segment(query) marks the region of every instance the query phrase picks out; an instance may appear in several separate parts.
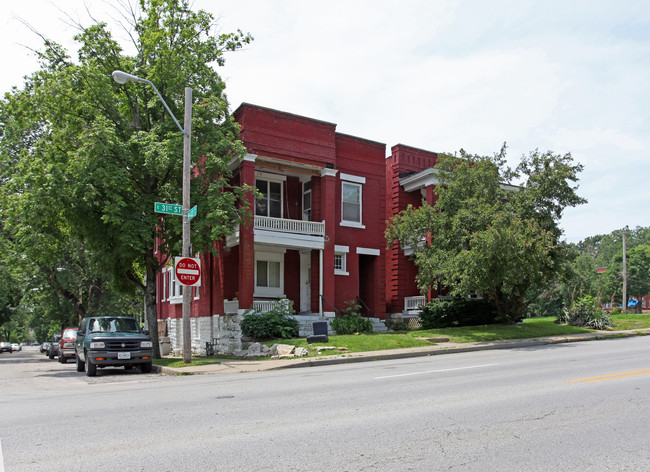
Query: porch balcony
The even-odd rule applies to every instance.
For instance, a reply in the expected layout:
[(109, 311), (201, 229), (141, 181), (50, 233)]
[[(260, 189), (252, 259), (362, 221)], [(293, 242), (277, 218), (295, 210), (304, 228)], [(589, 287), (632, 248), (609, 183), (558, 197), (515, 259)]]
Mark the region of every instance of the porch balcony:
[(404, 309), (407, 314), (419, 314), (420, 310), (422, 306), (426, 305), (426, 297), (423, 295), (418, 296), (404, 297)]
[(261, 216), (255, 216), (254, 223), (254, 227), (257, 234), (257, 230), (286, 233), (290, 233), (299, 235), (316, 236), (325, 237), (325, 222), (319, 222), (298, 220)]
[[(320, 222), (299, 220), (261, 216), (254, 216), (254, 242), (258, 243), (289, 247), (316, 249), (323, 249), (325, 241), (325, 221)], [(239, 244), (239, 230), (236, 230), (232, 235), (228, 237), (226, 242), (228, 247), (233, 247)]]

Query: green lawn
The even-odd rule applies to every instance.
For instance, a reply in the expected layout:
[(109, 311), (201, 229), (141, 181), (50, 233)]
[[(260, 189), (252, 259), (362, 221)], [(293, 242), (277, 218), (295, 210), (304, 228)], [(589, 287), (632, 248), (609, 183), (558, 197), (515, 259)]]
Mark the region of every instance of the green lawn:
[(619, 330), (632, 330), (637, 329), (650, 328), (650, 314), (623, 314), (619, 315), (610, 315), (615, 324), (614, 329)]
[(448, 337), (451, 341), (460, 343), (488, 341), (512, 339), (533, 338), (547, 336), (571, 334), (591, 332), (593, 330), (566, 325), (556, 324), (553, 317), (526, 318), (523, 323), (512, 325), (487, 325), (429, 330), (423, 330), (413, 331), (409, 333), (414, 336), (429, 337)]
[[(523, 323), (512, 325), (488, 325), (430, 330), (419, 330), (396, 334), (368, 334), (337, 336), (329, 336), (329, 343), (314, 343), (310, 351), (310, 355), (318, 355), (318, 348), (322, 346), (334, 346), (344, 348), (343, 352), (353, 352), (376, 351), (406, 347), (425, 346), (434, 344), (426, 339), (437, 338), (447, 338), (452, 342), (463, 343), (513, 339), (537, 338), (547, 336), (576, 334), (592, 332), (594, 330), (554, 323), (555, 317), (526, 318)], [(620, 330), (650, 328), (650, 315), (615, 315), (611, 317), (615, 323), (614, 330)], [(290, 340), (276, 340), (265, 343), (270, 346), (275, 343), (281, 343), (304, 347), (309, 347), (305, 339), (292, 339)], [(340, 351), (322, 351), (320, 355), (325, 355)]]
[[(287, 344), (308, 348), (311, 356), (326, 355), (335, 353), (377, 351), (402, 348), (424, 346), (432, 346), (434, 342), (427, 340), (433, 338), (448, 338), (451, 342), (464, 343), (513, 339), (536, 338), (547, 336), (593, 332), (593, 330), (566, 325), (556, 324), (553, 317), (526, 318), (523, 323), (512, 325), (488, 325), (430, 330), (420, 330), (401, 333), (348, 335), (330, 336), (328, 343), (315, 343), (309, 346), (304, 338), (284, 340), (280, 339), (265, 342), (269, 347), (276, 343)], [(625, 330), (650, 328), (650, 315), (613, 315), (614, 326), (613, 330)], [(174, 367), (183, 367), (188, 365), (183, 363), (182, 358), (164, 358), (155, 360), (153, 364)], [(219, 362), (216, 357), (193, 357), (191, 365), (200, 365)], [(329, 350), (320, 350), (324, 346), (334, 346), (341, 349), (333, 351)]]
[[(352, 352), (376, 351), (401, 348), (423, 346), (431, 346), (432, 342), (406, 334), (361, 334), (357, 335), (341, 335), (329, 336), (329, 343), (313, 343), (309, 353), (317, 354), (319, 347), (326, 346), (330, 346), (343, 347), (345, 351)], [(299, 339), (277, 340), (264, 343), (270, 346), (276, 343), (288, 344), (308, 348), (309, 346), (304, 338)], [(322, 351), (322, 354), (332, 354), (332, 351)]]

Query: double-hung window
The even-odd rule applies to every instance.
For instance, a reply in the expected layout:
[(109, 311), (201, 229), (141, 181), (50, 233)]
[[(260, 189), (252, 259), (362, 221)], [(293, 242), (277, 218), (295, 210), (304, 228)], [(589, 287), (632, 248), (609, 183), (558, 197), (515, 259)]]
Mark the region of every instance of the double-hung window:
[(280, 253), (274, 253), (256, 252), (255, 279), (255, 295), (262, 296), (278, 297), (283, 295), (284, 287), (284, 274), (283, 270), (284, 260), (284, 254)]
[(305, 221), (311, 221), (312, 196), (311, 187), (311, 181), (307, 181), (303, 183), (303, 208), (302, 206), (303, 218), (301, 218)]
[(362, 221), (362, 184), (365, 184), (365, 178), (341, 173), (340, 177), (342, 181), (341, 192), (341, 225), (361, 228), (365, 228)]
[(183, 286), (176, 278), (175, 271), (173, 265), (168, 271), (170, 280), (169, 287), (169, 299), (170, 303), (179, 303), (182, 301), (183, 291)]
[(256, 187), (261, 195), (256, 198), (255, 207), (255, 214), (259, 216), (264, 216), (282, 218), (282, 182), (260, 179), (256, 179)]

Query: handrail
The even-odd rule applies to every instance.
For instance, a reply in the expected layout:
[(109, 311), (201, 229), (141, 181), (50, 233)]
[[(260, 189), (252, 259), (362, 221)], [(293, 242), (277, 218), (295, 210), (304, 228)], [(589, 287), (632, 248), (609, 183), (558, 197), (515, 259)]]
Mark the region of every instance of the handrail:
[(370, 318), (371, 311), (367, 305), (360, 297), (361, 296), (356, 296), (357, 303), (361, 305), (363, 309), (364, 307), (365, 309), (367, 314), (366, 318)]
[(338, 316), (340, 315), (340, 311), (323, 295), (321, 293), (320, 298), (329, 304), (334, 310), (336, 314), (336, 316)]

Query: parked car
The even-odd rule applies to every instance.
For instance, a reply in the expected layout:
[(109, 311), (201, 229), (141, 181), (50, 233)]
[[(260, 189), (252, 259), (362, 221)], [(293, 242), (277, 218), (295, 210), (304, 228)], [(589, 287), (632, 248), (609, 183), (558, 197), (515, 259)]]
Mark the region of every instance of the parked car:
[(12, 351), (21, 351), (22, 349), (21, 344), (17, 343), (12, 343), (11, 345)]
[(59, 340), (58, 359), (60, 363), (67, 363), (68, 359), (75, 359), (75, 345), (74, 345), (77, 335), (78, 328), (68, 328), (63, 331), (61, 339)]
[(47, 341), (45, 342), (43, 342), (40, 347), (40, 352), (43, 353), (47, 353), (47, 351), (51, 343)]
[(54, 357), (58, 356), (59, 352), (59, 340), (61, 339), (61, 335), (57, 334), (52, 336), (52, 341), (49, 346), (47, 351), (47, 355), (49, 359), (53, 359)]
[(87, 376), (95, 376), (98, 367), (123, 366), (128, 369), (138, 365), (143, 373), (150, 373), (152, 369), (152, 361), (153, 355), (151, 339), (147, 330), (141, 330), (137, 320), (131, 317), (113, 316), (84, 317), (78, 331), (75, 343), (76, 364), (77, 372), (86, 371)]
[(10, 342), (0, 342), (0, 352), (7, 352), (11, 353), (12, 351), (12, 346)]

